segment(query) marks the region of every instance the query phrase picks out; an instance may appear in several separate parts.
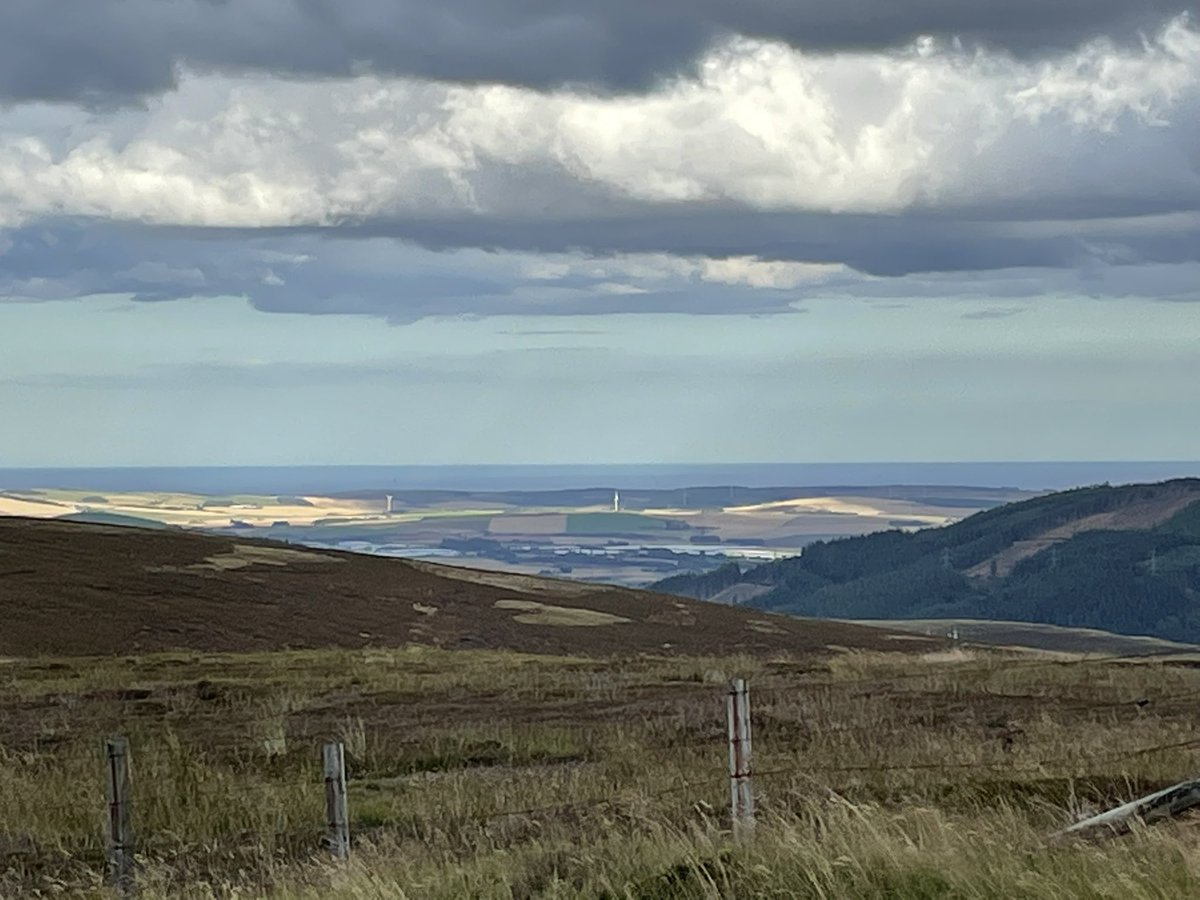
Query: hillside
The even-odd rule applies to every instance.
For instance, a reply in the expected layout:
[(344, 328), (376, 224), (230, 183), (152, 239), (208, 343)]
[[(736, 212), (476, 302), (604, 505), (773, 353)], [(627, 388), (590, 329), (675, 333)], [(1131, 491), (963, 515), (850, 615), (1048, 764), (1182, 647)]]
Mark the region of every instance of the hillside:
[(655, 585), (656, 590), (702, 599), (735, 598), (751, 607), (794, 614), (862, 619), (926, 619), (981, 618), (1095, 628), (1188, 641), (1200, 640), (1200, 479), (1183, 479), (1148, 485), (1099, 486), (1051, 494), (979, 513), (953, 525), (914, 532), (891, 531), (810, 545), (802, 555), (745, 571), (733, 564), (705, 575), (670, 578)]
[(165, 650), (260, 651), (292, 648), (394, 646), (413, 643), (452, 648), (492, 648), (555, 654), (692, 654), (818, 652), (833, 646), (884, 649), (928, 649), (932, 642), (851, 624), (803, 621), (631, 590), (461, 569), (170, 529), (153, 530), (54, 520), (0, 518), (0, 656), (127, 654)]

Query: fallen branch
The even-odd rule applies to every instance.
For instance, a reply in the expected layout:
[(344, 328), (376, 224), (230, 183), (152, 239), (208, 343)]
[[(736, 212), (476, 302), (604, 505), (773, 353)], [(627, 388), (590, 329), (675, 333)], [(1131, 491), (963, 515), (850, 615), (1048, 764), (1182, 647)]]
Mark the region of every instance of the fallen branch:
[(1127, 831), (1134, 821), (1149, 824), (1179, 815), (1200, 805), (1200, 779), (1184, 782), (1081, 821), (1053, 835), (1051, 839), (1075, 836), (1085, 836), (1097, 829), (1107, 829), (1110, 833)]

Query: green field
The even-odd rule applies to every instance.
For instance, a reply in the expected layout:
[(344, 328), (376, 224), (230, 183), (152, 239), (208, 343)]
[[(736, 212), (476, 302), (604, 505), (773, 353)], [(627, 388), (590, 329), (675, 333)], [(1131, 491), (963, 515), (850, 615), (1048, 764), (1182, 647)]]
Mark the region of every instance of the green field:
[(170, 527), (168, 525), (158, 520), (143, 517), (96, 511), (86, 511), (58, 517), (64, 521), (155, 529), (160, 529)]
[(615, 512), (596, 512), (592, 513), (573, 513), (567, 515), (566, 534), (573, 535), (635, 534), (646, 532), (659, 533), (672, 527), (672, 520), (631, 513)]

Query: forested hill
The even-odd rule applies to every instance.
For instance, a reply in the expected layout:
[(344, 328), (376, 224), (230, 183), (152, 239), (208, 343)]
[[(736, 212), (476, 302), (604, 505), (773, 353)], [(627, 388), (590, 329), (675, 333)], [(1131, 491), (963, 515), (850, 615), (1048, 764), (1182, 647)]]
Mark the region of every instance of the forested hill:
[(735, 563), (705, 575), (674, 577), (658, 583), (653, 589), (700, 599), (737, 597), (759, 608), (808, 616), (873, 619), (898, 618), (986, 618), (1085, 627), (1193, 641), (1200, 640), (1200, 479), (1183, 479), (1148, 485), (1098, 486), (1056, 493), (982, 512), (953, 525), (912, 532), (892, 531), (810, 545), (800, 556), (741, 571)]

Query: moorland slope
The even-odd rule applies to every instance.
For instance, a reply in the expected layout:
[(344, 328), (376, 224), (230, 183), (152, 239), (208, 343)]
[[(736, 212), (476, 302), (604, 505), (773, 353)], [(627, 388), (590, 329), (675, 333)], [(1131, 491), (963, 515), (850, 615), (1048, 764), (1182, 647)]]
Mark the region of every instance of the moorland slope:
[(870, 649), (927, 649), (936, 642), (852, 624), (807, 621), (626, 589), (459, 569), (271, 542), (166, 529), (152, 530), (56, 520), (0, 518), (0, 656), (133, 654), (165, 650), (264, 651), (290, 648), (396, 646), (413, 643), (452, 648), (493, 648), (538, 653), (597, 655), (645, 653), (703, 655), (826, 651), (831, 646)]

